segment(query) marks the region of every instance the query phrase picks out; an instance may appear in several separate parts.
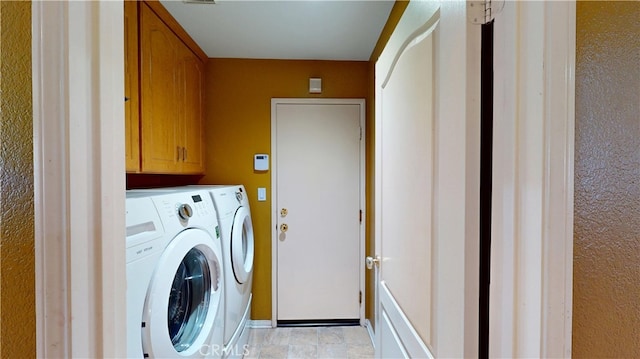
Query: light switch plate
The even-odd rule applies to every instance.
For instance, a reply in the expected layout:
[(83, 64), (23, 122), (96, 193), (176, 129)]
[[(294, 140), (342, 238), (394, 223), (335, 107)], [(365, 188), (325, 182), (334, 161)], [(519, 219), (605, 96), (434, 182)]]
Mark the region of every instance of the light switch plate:
[(258, 189), (258, 201), (266, 201), (266, 188), (261, 188), (263, 187), (259, 188)]

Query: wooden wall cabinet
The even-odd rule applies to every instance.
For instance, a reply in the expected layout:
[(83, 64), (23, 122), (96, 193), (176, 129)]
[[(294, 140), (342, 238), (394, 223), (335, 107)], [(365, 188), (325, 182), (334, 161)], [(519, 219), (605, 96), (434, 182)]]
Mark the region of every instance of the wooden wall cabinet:
[(182, 135), (185, 146), (183, 155), (182, 172), (187, 173), (204, 173), (203, 122), (204, 116), (203, 111), (204, 101), (203, 103), (204, 75), (204, 63), (187, 48), (183, 46), (182, 55), (180, 58), (180, 69), (182, 69), (184, 77), (180, 88), (182, 92), (183, 101), (181, 101), (180, 113), (183, 119)]
[[(127, 171), (146, 173), (177, 174), (200, 174), (204, 172), (203, 143), (203, 110), (204, 68), (203, 53), (199, 56), (176, 34), (183, 29), (177, 30), (175, 21), (158, 2), (139, 2), (137, 7), (138, 11), (139, 39), (138, 43), (140, 88), (139, 105), (139, 128), (140, 150), (138, 170), (127, 167)], [(135, 137), (132, 130), (131, 137)]]

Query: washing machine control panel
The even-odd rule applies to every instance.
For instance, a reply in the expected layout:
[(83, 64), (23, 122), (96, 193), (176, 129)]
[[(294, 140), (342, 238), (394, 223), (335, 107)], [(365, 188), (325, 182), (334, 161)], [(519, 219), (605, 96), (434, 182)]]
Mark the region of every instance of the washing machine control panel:
[(196, 225), (197, 226), (204, 225), (211, 217), (216, 215), (213, 205), (204, 194), (195, 193), (187, 194), (176, 193), (176, 194), (160, 196), (153, 198), (160, 216), (164, 218), (165, 226), (175, 224), (183, 227)]
[(207, 218), (208, 216), (215, 215), (215, 213), (212, 209), (213, 207), (212, 203), (206, 203), (201, 194), (191, 196), (192, 202), (193, 200), (192, 206), (194, 210), (194, 214), (203, 217)]

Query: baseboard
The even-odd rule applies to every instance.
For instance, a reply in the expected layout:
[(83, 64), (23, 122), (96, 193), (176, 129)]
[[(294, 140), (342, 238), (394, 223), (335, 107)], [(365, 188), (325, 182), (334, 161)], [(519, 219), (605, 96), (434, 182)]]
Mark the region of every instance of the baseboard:
[(272, 321), (270, 320), (248, 320), (247, 325), (249, 328), (264, 329), (272, 328)]
[(371, 323), (369, 319), (365, 319), (364, 323), (364, 327), (365, 327), (368, 333), (373, 347), (375, 352), (376, 346), (375, 335), (372, 324)]

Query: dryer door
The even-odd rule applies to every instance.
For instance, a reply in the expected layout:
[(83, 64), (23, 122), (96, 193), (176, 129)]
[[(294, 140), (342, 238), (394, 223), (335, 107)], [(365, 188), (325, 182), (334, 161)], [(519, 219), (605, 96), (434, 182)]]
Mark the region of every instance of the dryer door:
[(208, 347), (215, 319), (219, 311), (222, 284), (220, 248), (208, 233), (199, 229), (187, 229), (176, 236), (167, 246), (158, 262), (146, 296), (142, 327), (142, 341), (144, 354), (153, 357), (173, 357), (200, 358), (212, 350)]
[(254, 249), (254, 237), (252, 223), (249, 210), (245, 206), (240, 206), (237, 210), (234, 219), (231, 234), (231, 253), (232, 265), (236, 281), (240, 284), (245, 283), (249, 278), (253, 269)]

